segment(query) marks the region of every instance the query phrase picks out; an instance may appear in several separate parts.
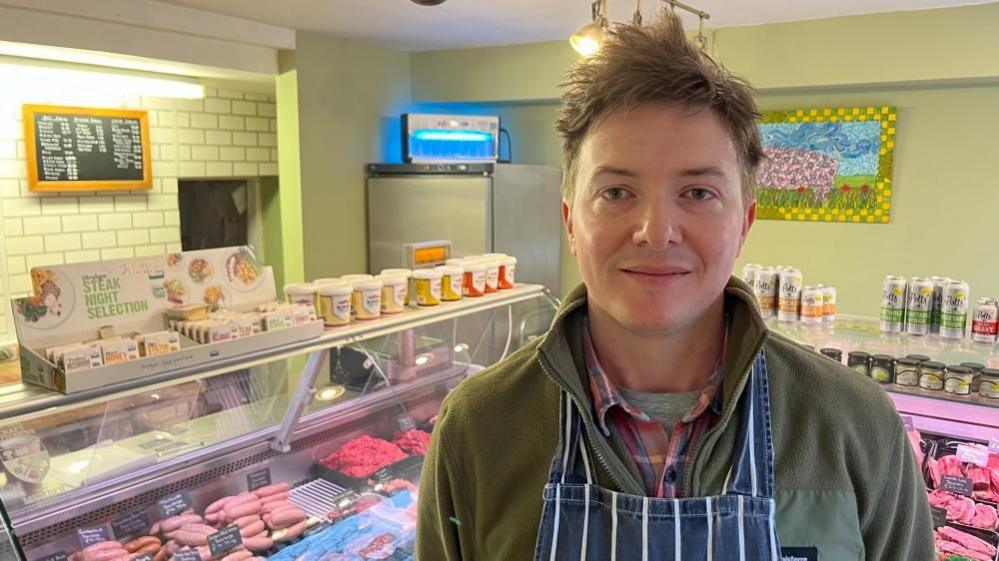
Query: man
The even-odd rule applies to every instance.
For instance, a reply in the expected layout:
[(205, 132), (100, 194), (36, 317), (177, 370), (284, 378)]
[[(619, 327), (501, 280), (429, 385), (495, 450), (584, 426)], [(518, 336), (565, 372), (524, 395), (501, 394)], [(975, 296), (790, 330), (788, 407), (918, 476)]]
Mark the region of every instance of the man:
[(417, 560), (651, 560), (670, 559), (871, 561), (933, 559), (933, 535), (925, 490), (899, 418), (883, 390), (846, 368), (766, 330), (749, 287), (729, 275), (755, 218), (755, 174), (763, 154), (755, 122), (758, 115), (751, 88), (712, 61), (687, 40), (676, 17), (668, 14), (650, 27), (617, 26), (594, 58), (584, 61), (569, 75), (557, 128), (562, 137), (565, 169), (563, 218), (584, 283), (567, 298), (546, 336), (457, 388), (443, 404), (422, 477), (417, 538)]

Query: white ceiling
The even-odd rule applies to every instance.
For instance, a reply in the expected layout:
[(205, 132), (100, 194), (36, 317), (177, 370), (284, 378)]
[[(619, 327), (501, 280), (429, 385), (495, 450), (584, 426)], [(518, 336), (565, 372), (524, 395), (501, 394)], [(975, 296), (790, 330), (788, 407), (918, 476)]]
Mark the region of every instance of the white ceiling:
[[(287, 28), (316, 31), (343, 37), (369, 40), (405, 50), (427, 50), (537, 42), (565, 38), (590, 18), (589, 0), (447, 0), (437, 7), (424, 7), (405, 0), (158, 0), (165, 3), (189, 7)], [(711, 14), (710, 27), (740, 26), (871, 13), (927, 9), (990, 3), (990, 0), (685, 0), (686, 3)], [(608, 0), (611, 20), (628, 20), (635, 11), (635, 0)], [(661, 5), (659, 0), (641, 0), (645, 14), (650, 14)], [(696, 25), (696, 18), (686, 18), (687, 26)]]

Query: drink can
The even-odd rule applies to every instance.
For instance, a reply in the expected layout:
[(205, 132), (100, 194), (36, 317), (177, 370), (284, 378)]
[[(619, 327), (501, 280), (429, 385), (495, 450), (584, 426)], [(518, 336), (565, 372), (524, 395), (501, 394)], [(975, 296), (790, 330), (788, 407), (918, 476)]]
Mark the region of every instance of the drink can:
[(930, 327), (930, 317), (932, 309), (934, 284), (929, 278), (919, 277), (913, 277), (909, 283), (906, 310), (906, 332), (910, 335), (920, 336), (928, 334)]
[(949, 339), (960, 339), (964, 337), (969, 305), (970, 288), (967, 282), (956, 280), (952, 280), (944, 287), (941, 306), (941, 317), (940, 336)]
[(823, 322), (824, 294), (823, 289), (815, 286), (805, 286), (801, 292), (801, 320), (803, 324), (814, 325), (819, 325)]
[(829, 326), (834, 325), (837, 311), (837, 292), (835, 286), (823, 286), (823, 312), (822, 323)]
[(799, 309), (801, 302), (803, 279), (802, 273), (798, 269), (789, 268), (780, 273), (779, 281), (780, 283), (778, 300), (778, 320), (783, 321), (795, 321), (798, 319)]
[(753, 286), (756, 297), (760, 307), (761, 315), (765, 318), (770, 318), (774, 316), (776, 312), (778, 281), (778, 275), (777, 271), (771, 268), (762, 268), (755, 273)]
[(743, 281), (751, 287), (753, 286), (755, 278), (755, 273), (763, 267), (758, 264), (746, 264), (743, 268), (741, 277)]
[(933, 283), (933, 297), (931, 309), (930, 324), (930, 333), (934, 334), (938, 334), (940, 330), (941, 318), (941, 310), (943, 293), (943, 289), (950, 280), (946, 277), (933, 276), (929, 278)]
[(997, 340), (997, 335), (999, 335), (999, 308), (990, 298), (983, 298), (978, 301), (974, 311), (972, 329), (972, 340), (978, 343), (994, 344)]
[(902, 332), (904, 325), (904, 315), (905, 311), (907, 282), (905, 277), (897, 276), (886, 276), (883, 282), (882, 293), (882, 301), (880, 317), (881, 332), (894, 334)]

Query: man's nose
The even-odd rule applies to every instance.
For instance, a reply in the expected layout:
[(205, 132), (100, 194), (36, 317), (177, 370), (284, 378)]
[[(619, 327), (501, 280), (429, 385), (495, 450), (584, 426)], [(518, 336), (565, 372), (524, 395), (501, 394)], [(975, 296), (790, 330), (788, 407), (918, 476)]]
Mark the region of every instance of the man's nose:
[(680, 239), (678, 224), (676, 217), (676, 211), (667, 201), (651, 201), (642, 208), (640, 224), (632, 238), (637, 245), (645, 246), (654, 251), (665, 251), (670, 244), (678, 243)]

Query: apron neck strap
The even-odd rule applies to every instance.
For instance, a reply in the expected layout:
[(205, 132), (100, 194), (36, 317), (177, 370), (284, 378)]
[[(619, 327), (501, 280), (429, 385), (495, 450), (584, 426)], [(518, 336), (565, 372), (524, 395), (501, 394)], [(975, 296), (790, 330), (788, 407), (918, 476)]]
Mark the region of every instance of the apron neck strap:
[(742, 429), (739, 436), (724, 486), (724, 493), (766, 498), (774, 498), (773, 442), (771, 428), (769, 383), (765, 354), (761, 351), (754, 362), (751, 371), (750, 379), (740, 398), (740, 422)]

